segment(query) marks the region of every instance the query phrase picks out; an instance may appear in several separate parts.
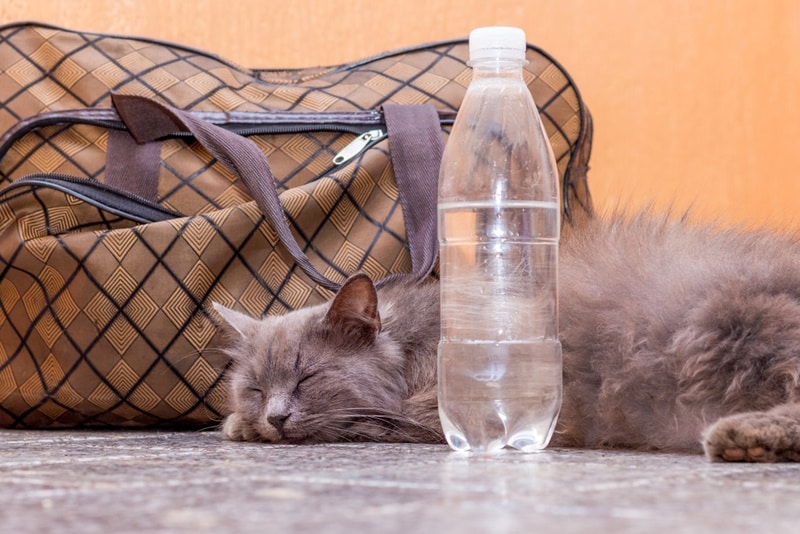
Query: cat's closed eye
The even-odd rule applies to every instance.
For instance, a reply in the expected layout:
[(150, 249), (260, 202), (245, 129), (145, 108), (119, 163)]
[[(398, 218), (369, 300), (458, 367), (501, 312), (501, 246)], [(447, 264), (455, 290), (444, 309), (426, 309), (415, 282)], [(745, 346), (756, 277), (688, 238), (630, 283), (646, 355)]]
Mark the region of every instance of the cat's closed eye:
[(316, 373), (310, 373), (301, 377), (296, 386), (295, 392), (297, 393), (299, 390), (302, 384), (307, 383), (308, 381), (316, 376)]

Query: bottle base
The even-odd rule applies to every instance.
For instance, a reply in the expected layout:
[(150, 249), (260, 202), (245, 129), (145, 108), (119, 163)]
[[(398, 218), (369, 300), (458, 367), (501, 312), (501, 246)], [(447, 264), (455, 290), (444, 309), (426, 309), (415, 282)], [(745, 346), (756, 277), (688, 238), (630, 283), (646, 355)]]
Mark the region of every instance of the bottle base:
[(526, 453), (537, 452), (547, 448), (555, 426), (555, 419), (552, 423), (544, 432), (531, 431), (519, 432), (504, 439), (496, 439), (487, 441), (471, 440), (461, 432), (451, 430), (445, 432), (446, 441), (452, 450), (459, 452), (471, 452), (483, 454), (498, 452), (504, 450), (513, 450)]
[(457, 451), (491, 452), (509, 448), (525, 452), (539, 451), (547, 446), (554, 431), (561, 403), (561, 346), (556, 339), (535, 342), (515, 343), (454, 343), (440, 344), (439, 361), (439, 415), (446, 439), (451, 448)]

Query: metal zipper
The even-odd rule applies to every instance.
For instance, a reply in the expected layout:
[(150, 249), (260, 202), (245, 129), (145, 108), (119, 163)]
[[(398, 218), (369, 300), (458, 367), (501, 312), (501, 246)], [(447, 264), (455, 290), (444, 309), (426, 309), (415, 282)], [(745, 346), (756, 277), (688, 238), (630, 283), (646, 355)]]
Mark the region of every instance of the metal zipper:
[(334, 165), (341, 165), (353, 159), (362, 153), (371, 146), (388, 136), (384, 129), (374, 129), (363, 133), (357, 137), (336, 154), (333, 159)]
[[(337, 154), (333, 159), (334, 165), (340, 165), (352, 159), (374, 144), (387, 136), (382, 112), (377, 110), (354, 111), (321, 113), (309, 112), (302, 113), (287, 111), (244, 112), (192, 112), (195, 116), (243, 136), (324, 131), (346, 132), (359, 135)], [(79, 109), (63, 111), (46, 112), (19, 122), (0, 137), (0, 160), (19, 138), (30, 132), (46, 126), (58, 124), (85, 124), (121, 130), (126, 130), (125, 126), (113, 109)], [(439, 111), (441, 125), (452, 124), (456, 112)], [(189, 133), (176, 133), (174, 137), (189, 137)]]
[[(268, 112), (193, 112), (199, 118), (243, 136), (324, 131), (348, 132), (358, 135), (369, 129), (381, 126), (383, 122), (383, 114), (376, 110), (323, 113), (308, 112), (304, 113), (282, 111)], [(126, 130), (125, 126), (113, 109), (81, 109), (51, 112), (46, 112), (19, 122), (0, 137), (0, 158), (4, 157), (5, 153), (19, 138), (32, 131), (48, 126), (59, 124), (85, 124), (121, 130)], [(176, 137), (185, 137), (191, 134), (177, 132)]]

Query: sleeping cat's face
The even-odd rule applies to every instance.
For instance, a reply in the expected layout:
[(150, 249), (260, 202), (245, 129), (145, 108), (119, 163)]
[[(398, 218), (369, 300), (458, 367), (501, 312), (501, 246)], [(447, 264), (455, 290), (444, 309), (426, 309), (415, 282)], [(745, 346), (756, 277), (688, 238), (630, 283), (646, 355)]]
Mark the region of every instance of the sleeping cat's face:
[(358, 275), (349, 279), (331, 303), (258, 320), (215, 304), (215, 308), (228, 324), (233, 342), (228, 350), (233, 362), (228, 374), (230, 413), (223, 426), (223, 431), (229, 439), (296, 442), (317, 442), (368, 439), (378, 439), (384, 430), (381, 422), (400, 412), (400, 404), (406, 393), (403, 375), (403, 358), (395, 344), (382, 333), (375, 289), (368, 277)]

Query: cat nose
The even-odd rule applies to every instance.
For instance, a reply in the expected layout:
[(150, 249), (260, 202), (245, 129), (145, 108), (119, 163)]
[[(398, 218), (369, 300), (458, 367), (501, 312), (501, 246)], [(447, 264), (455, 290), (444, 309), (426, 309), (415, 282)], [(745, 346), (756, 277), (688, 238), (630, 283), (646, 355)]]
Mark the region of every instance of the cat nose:
[(283, 428), (285, 421), (289, 418), (288, 414), (274, 414), (267, 417), (268, 422), (281, 434), (283, 434)]

